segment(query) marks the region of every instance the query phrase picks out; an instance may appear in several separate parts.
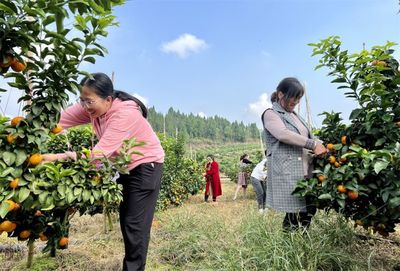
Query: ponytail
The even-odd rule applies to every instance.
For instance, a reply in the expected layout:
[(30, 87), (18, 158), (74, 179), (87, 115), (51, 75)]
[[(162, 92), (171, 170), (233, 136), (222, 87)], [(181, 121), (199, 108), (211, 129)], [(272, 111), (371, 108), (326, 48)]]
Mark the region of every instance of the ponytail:
[(274, 91), (271, 95), (271, 98), (270, 99), (272, 103), (279, 101), (278, 100), (278, 95), (276, 90), (275, 93)]
[(142, 101), (141, 101), (137, 98), (123, 91), (115, 90), (114, 89), (113, 95), (113, 99), (117, 98), (123, 101), (131, 100), (138, 104), (141, 112), (144, 118), (147, 118), (148, 114), (148, 111), (146, 107), (143, 103)]

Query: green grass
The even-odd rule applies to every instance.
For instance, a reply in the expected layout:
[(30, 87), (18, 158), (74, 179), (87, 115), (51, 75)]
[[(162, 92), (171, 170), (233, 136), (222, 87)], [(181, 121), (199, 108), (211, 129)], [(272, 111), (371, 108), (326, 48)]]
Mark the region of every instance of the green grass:
[[(397, 233), (391, 235), (389, 239), (383, 239), (375, 235), (369, 235), (360, 229), (354, 229), (353, 225), (336, 215), (319, 212), (312, 224), (309, 232), (289, 234), (281, 230), (283, 214), (271, 212), (265, 215), (259, 215), (254, 193), (251, 188), (245, 199), (241, 193), (236, 201), (232, 200), (235, 184), (224, 178), (223, 183), (223, 195), (218, 198), (218, 204), (204, 203), (202, 194), (194, 196), (182, 206), (170, 209), (156, 214), (159, 225), (153, 228), (146, 270), (153, 271), (171, 270), (182, 271), (200, 270), (205, 271), (267, 270), (276, 271), (288, 270), (292, 271), (333, 271), (340, 270), (359, 271), (363, 270), (379, 271), (400, 270), (400, 250), (396, 242), (400, 241)], [(32, 269), (36, 271), (52, 270), (63, 271), (86, 271), (120, 270), (123, 256), (123, 244), (116, 217), (114, 217), (114, 230), (106, 234), (103, 233), (103, 216), (97, 215), (93, 217), (86, 216), (74, 218), (70, 235), (70, 245), (67, 250), (59, 251), (55, 259), (39, 253), (42, 242), (36, 242), (36, 252)], [(0, 253), (0, 270), (26, 271), (26, 249), (21, 252), (13, 253)], [(4, 234), (0, 236), (0, 244), (17, 244), (15, 240), (6, 238)]]

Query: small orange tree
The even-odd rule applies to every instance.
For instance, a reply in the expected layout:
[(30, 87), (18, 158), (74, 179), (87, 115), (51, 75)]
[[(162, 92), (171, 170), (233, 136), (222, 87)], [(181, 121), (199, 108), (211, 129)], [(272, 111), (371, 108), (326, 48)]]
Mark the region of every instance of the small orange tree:
[[(47, 248), (54, 253), (56, 248), (64, 248), (68, 242), (68, 221), (76, 210), (95, 204), (118, 202), (121, 197), (119, 185), (111, 181), (112, 168), (115, 164), (111, 165), (107, 159), (99, 159), (98, 163), (93, 163), (88, 153), (78, 154), (78, 162), (59, 162), (39, 165), (43, 151), (51, 130), (55, 132), (59, 130), (58, 123), (61, 110), (68, 101), (68, 92), (75, 93), (79, 87), (77, 80), (79, 75), (91, 76), (85, 72), (79, 70), (80, 63), (85, 62), (95, 63), (95, 56), (103, 56), (107, 49), (98, 43), (99, 38), (107, 36), (106, 28), (115, 24), (112, 12), (113, 6), (122, 4), (123, 0), (104, 1), (100, 0), (63, 1), (59, 0), (50, 1), (41, 0), (6, 0), (0, 2), (0, 74), (9, 81), (9, 86), (23, 90), (24, 94), (18, 101), (26, 103), (23, 109), (26, 113), (26, 117), (14, 117), (9, 124), (5, 118), (0, 118), (0, 232), (6, 231), (10, 237), (16, 237), (20, 240), (27, 240), (31, 253), (35, 239), (47, 240)], [(125, 152), (117, 161), (118, 168), (128, 161), (129, 152), (127, 147)], [(135, 146), (135, 141), (129, 141), (126, 146)], [(32, 259), (28, 258), (28, 267)], [(101, 164), (102, 168), (96, 168)]]
[(321, 140), (325, 141), (330, 152), (326, 157), (318, 157), (314, 160), (315, 169), (313, 178), (300, 181), (293, 193), (303, 196), (309, 196), (314, 199), (314, 203), (321, 209), (331, 209), (343, 213), (345, 217), (353, 219), (357, 225), (367, 228), (371, 228), (385, 236), (394, 231), (395, 224), (399, 222), (400, 216), (400, 196), (399, 192), (400, 182), (400, 82), (399, 62), (393, 57), (394, 50), (391, 48), (396, 44), (389, 42), (383, 46), (375, 46), (369, 51), (364, 49), (359, 54), (349, 54), (347, 50), (342, 50), (340, 40), (336, 37), (330, 37), (312, 45), (314, 55), (321, 55), (320, 63), (316, 68), (325, 67), (330, 69), (329, 75), (336, 78), (331, 82), (340, 84), (339, 89), (346, 89), (345, 96), (358, 101), (358, 107), (351, 112), (349, 125), (342, 124), (339, 113), (323, 113), (325, 117), (322, 128), (317, 133)]

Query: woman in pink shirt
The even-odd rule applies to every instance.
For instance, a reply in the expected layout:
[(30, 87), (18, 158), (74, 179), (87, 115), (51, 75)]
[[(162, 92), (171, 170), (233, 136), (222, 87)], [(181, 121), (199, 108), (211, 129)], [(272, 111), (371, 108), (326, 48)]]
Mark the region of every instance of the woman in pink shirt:
[[(92, 153), (94, 157), (99, 156), (113, 157), (117, 154), (125, 139), (135, 137), (137, 141), (144, 141), (145, 145), (133, 148), (144, 155), (133, 154), (131, 161), (128, 166), (129, 174), (121, 174), (117, 182), (123, 185), (123, 200), (120, 206), (120, 224), (125, 246), (125, 256), (123, 262), (123, 270), (144, 270), (145, 266), (150, 235), (150, 229), (160, 188), (161, 178), (164, 159), (164, 152), (158, 138), (147, 120), (147, 110), (141, 101), (127, 93), (114, 90), (111, 79), (105, 73), (94, 73), (92, 79), (87, 77), (82, 80), (79, 103), (71, 106), (61, 113), (60, 123), (64, 129), (83, 124), (91, 123), (99, 141), (93, 148)], [(71, 152), (57, 154), (44, 154), (44, 161), (52, 161), (60, 159), (76, 158), (76, 154)]]

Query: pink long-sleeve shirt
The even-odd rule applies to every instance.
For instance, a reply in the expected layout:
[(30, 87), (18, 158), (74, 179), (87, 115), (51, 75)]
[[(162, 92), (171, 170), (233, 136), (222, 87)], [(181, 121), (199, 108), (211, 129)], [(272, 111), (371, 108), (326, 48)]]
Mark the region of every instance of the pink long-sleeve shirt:
[(132, 148), (144, 155), (133, 154), (130, 162), (127, 168), (130, 170), (143, 163), (156, 162), (160, 163), (164, 162), (164, 151), (157, 136), (148, 122), (142, 115), (140, 108), (135, 102), (130, 100), (126, 101), (122, 101), (117, 98), (113, 102), (111, 108), (103, 115), (97, 118), (91, 118), (80, 104), (76, 104), (67, 108), (65, 111), (61, 112), (60, 124), (66, 129), (75, 126), (83, 124), (91, 123), (99, 141), (94, 147), (92, 153), (94, 157), (100, 157), (104, 156), (109, 157), (116, 156), (125, 139), (129, 139), (135, 137), (138, 142), (144, 141), (145, 145)]

